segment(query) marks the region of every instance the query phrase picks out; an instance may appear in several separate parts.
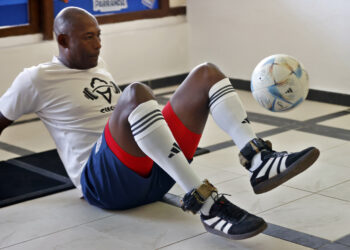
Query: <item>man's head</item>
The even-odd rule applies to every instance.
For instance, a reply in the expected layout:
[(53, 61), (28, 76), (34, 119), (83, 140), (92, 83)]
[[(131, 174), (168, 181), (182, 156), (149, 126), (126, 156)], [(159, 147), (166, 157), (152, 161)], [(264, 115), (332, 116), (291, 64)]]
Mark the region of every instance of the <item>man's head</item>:
[(83, 9), (75, 7), (68, 7), (59, 12), (54, 21), (54, 30), (59, 47), (59, 58), (67, 67), (77, 69), (87, 69), (95, 67), (97, 64), (101, 46), (100, 31), (98, 23), (95, 17)]

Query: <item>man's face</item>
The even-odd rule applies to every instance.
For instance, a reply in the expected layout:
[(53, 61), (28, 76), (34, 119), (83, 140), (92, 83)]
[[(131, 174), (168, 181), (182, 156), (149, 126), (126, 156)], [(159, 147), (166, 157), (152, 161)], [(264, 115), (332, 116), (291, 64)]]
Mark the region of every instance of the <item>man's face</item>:
[(100, 34), (100, 30), (98, 24), (95, 19), (89, 16), (82, 16), (78, 23), (72, 25), (69, 34), (68, 58), (71, 68), (82, 69), (88, 69), (97, 66), (98, 58), (100, 51), (101, 45)]

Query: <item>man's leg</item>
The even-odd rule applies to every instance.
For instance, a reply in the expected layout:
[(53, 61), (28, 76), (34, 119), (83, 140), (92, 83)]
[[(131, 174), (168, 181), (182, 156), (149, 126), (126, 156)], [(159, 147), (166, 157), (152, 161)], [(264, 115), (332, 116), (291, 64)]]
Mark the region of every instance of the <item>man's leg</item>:
[(142, 157), (148, 156), (160, 166), (187, 192), (198, 186), (202, 183), (189, 166), (188, 162), (184, 155), (180, 152), (174, 157), (169, 158), (173, 145), (176, 141), (167, 125), (150, 88), (143, 84), (139, 83), (134, 83), (125, 89), (109, 121), (109, 126), (111, 134), (117, 144), (127, 153), (133, 156)]
[[(209, 110), (218, 125), (230, 135), (240, 150), (240, 157), (242, 165), (252, 172), (251, 183), (255, 192), (260, 193), (266, 192), (278, 186), (311, 166), (318, 157), (320, 151), (314, 147), (310, 147), (301, 151), (296, 153), (278, 152), (273, 151), (270, 142), (266, 142), (256, 136), (252, 128), (240, 99), (230, 82), (218, 69), (214, 64), (202, 64), (193, 70), (176, 91), (170, 101), (172, 107), (177, 116), (187, 128), (197, 133), (202, 133)], [(223, 221), (218, 220), (212, 224), (207, 226), (208, 231), (214, 232), (222, 225)], [(213, 219), (211, 212), (208, 217), (201, 209), (202, 214), (201, 218), (204, 221)], [(224, 226), (219, 229), (220, 230), (224, 233)]]
[[(229, 238), (238, 239), (254, 236), (266, 228), (266, 223), (261, 219), (233, 205), (221, 195), (218, 195), (216, 189), (208, 181), (201, 182), (191, 169), (184, 155), (180, 150), (171, 155), (171, 149), (177, 144), (159, 109), (149, 88), (141, 84), (133, 84), (124, 91), (109, 122), (109, 128), (114, 139), (125, 152), (134, 156), (142, 157), (147, 155), (168, 173), (187, 193), (184, 198), (183, 209), (195, 212), (200, 211), (203, 224), (209, 232), (215, 233)], [(192, 71), (171, 99), (170, 103), (175, 114), (186, 128), (195, 133), (202, 134), (209, 112), (208, 105), (208, 90), (214, 85), (226, 77), (212, 64), (203, 64)]]
[[(182, 152), (176, 155), (178, 157), (170, 157), (171, 150), (175, 141), (158, 107), (151, 89), (144, 85), (136, 82), (125, 89), (109, 121), (109, 126), (111, 134), (118, 145), (127, 153), (134, 156), (143, 157), (147, 155), (159, 165), (187, 192), (201, 185), (202, 183), (190, 168), (188, 163)], [(172, 109), (185, 127), (194, 133), (198, 134), (202, 133), (209, 113), (208, 104), (208, 92), (212, 85), (226, 77), (212, 64), (202, 64), (193, 70), (181, 85), (170, 100), (170, 104)]]
[(206, 119), (209, 109), (215, 121), (223, 130), (229, 134), (240, 150), (240, 155), (241, 164), (251, 172), (251, 182), (254, 192), (258, 194), (266, 192), (276, 187), (305, 170), (315, 162), (319, 155), (319, 150), (314, 147), (310, 147), (296, 153), (276, 152), (272, 150), (272, 146), (270, 142), (266, 142), (256, 136), (251, 126), (246, 113), (238, 95), (235, 91), (229, 80), (212, 64), (203, 64), (190, 73), (195, 77), (188, 77), (176, 92), (170, 101), (173, 107), (175, 112), (183, 123), (190, 129), (195, 132), (201, 133), (203, 129), (203, 119)]

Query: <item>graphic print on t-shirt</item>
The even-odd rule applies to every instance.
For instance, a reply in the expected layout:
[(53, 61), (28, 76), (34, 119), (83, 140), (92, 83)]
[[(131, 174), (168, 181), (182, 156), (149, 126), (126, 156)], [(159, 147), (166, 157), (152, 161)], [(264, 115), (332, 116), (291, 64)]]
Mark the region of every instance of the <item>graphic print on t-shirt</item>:
[(121, 91), (115, 83), (111, 81), (107, 82), (103, 80), (96, 77), (95, 77), (93, 78), (92, 78), (90, 83), (91, 89), (89, 88), (84, 88), (83, 92), (85, 97), (92, 100), (96, 100), (101, 96), (110, 104), (111, 104), (112, 98), (112, 91), (117, 94), (121, 92)]

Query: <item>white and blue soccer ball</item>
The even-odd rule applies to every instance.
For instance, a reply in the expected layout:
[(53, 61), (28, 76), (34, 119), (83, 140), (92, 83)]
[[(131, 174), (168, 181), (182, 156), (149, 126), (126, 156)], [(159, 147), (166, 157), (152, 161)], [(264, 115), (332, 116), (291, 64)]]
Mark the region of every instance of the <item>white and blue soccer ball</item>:
[(263, 107), (274, 112), (280, 112), (292, 109), (304, 101), (308, 93), (309, 87), (309, 79), (308, 74), (301, 63), (296, 59), (290, 56), (282, 54), (276, 54), (263, 59), (255, 68), (252, 74), (251, 81), (251, 89), (254, 99)]

